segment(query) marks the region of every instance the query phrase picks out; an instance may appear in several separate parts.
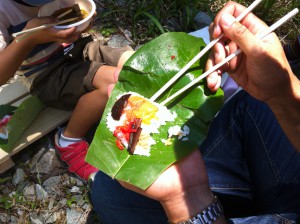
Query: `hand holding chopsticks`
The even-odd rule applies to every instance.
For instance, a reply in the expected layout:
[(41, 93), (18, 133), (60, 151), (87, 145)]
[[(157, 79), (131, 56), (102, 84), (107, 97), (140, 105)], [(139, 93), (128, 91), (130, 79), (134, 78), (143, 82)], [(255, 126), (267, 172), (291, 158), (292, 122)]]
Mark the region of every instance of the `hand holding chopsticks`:
[[(57, 19), (59, 19), (59, 21), (55, 23), (48, 24), (44, 24), (40, 26), (25, 30), (15, 33), (12, 34), (13, 37), (16, 37), (23, 34), (27, 34), (32, 33), (37, 31), (59, 25), (64, 24), (75, 21), (79, 19), (82, 19), (82, 15), (81, 10), (78, 4), (76, 4), (71, 7), (71, 8), (64, 12), (56, 16)], [(63, 19), (65, 17), (70, 15), (71, 13), (71, 18), (67, 18)], [(76, 15), (73, 15), (74, 14)]]
[(20, 35), (25, 34), (36, 32), (36, 31), (48, 28), (62, 24), (63, 24), (74, 21), (80, 18), (81, 17), (76, 17), (72, 18), (59, 21), (55, 23), (46, 24), (36, 27), (29, 29), (28, 29), (15, 33), (12, 34), (13, 37), (16, 37)]
[[(178, 96), (184, 92), (188, 89), (196, 84), (201, 80), (228, 62), (242, 52), (240, 49), (230, 55), (221, 62), (210, 69), (194, 80), (174, 94), (163, 101), (161, 104), (164, 105)], [(266, 30), (263, 34), (259, 36), (259, 39), (263, 39), (266, 36), (272, 32), (288, 20), (292, 18), (293, 16), (297, 14), (299, 10), (297, 9), (295, 9), (283, 17)]]
[[(154, 101), (167, 89), (178, 79), (195, 63), (213, 47), (220, 39), (224, 37), (224, 36), (222, 33), (219, 37), (213, 40), (200, 52), (185, 66), (171, 79), (157, 92), (149, 99), (153, 101)], [(236, 21), (240, 21), (257, 6), (259, 6), (257, 5), (263, 1), (261, 0), (255, 0), (251, 5), (236, 18)]]

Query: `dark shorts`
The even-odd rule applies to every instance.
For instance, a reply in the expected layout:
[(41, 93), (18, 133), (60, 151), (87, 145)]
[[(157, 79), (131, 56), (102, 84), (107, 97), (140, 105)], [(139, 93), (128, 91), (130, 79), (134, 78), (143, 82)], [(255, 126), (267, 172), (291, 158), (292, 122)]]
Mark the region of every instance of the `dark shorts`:
[(73, 110), (81, 96), (86, 93), (94, 90), (92, 83), (95, 74), (99, 68), (103, 65), (117, 66), (118, 61), (123, 53), (128, 50), (133, 50), (129, 45), (121, 48), (112, 48), (104, 45), (99, 41), (92, 41), (92, 39), (88, 37), (76, 42), (72, 50), (52, 64), (44, 71), (35, 78), (33, 82), (31, 91), (45, 104), (49, 106), (61, 109)]

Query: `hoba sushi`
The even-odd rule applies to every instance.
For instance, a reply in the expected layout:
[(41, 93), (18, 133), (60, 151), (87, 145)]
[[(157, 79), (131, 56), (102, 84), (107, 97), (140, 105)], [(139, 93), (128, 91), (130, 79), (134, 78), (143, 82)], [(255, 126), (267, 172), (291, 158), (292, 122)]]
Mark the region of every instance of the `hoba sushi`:
[(128, 92), (118, 97), (110, 112), (107, 116), (106, 125), (116, 138), (116, 144), (119, 149), (126, 149), (131, 154), (150, 156), (151, 145), (156, 143), (152, 136), (155, 133), (159, 133), (159, 127), (166, 124), (166, 122), (174, 121), (176, 117), (176, 114), (172, 112), (165, 107), (144, 97), (139, 94), (132, 92)]

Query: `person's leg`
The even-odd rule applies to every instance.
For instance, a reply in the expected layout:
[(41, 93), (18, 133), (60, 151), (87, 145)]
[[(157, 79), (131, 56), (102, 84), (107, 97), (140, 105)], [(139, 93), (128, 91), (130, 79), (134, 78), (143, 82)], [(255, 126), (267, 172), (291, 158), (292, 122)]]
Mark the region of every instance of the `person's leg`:
[(84, 138), (89, 129), (100, 119), (104, 110), (106, 103), (108, 99), (107, 90), (108, 85), (115, 82), (114, 77), (114, 73), (119, 69), (115, 67), (102, 65), (97, 71), (93, 80), (93, 85), (96, 89), (81, 96), (76, 106), (68, 123), (66, 128), (63, 133), (64, 136), (70, 138)]
[(134, 192), (126, 189), (119, 184), (117, 180), (113, 179), (102, 172), (98, 171), (92, 184), (91, 189), (91, 201), (94, 209), (103, 224), (119, 224), (137, 224), (141, 223), (146, 224), (154, 224), (167, 223), (167, 218), (163, 209), (160, 203), (141, 195)]
[(74, 173), (85, 180), (93, 176), (98, 169), (85, 162), (85, 158), (89, 145), (84, 139), (87, 133), (90, 129), (101, 117), (108, 99), (107, 88), (109, 84), (114, 83), (114, 73), (120, 70), (119, 68), (110, 66), (102, 65), (95, 73), (92, 83), (94, 90), (93, 90), (82, 95), (79, 99), (68, 123), (65, 129), (60, 130), (56, 133), (55, 140), (55, 145), (63, 161), (67, 163), (69, 167), (69, 171)]
[[(102, 61), (109, 64), (111, 64), (114, 66), (103, 65), (94, 72), (95, 69), (90, 69), (90, 74), (86, 77), (84, 81), (88, 89), (93, 89), (92, 91), (88, 92), (81, 96), (74, 110), (66, 128), (63, 133), (63, 136), (70, 138), (84, 138), (86, 134), (93, 124), (95, 124), (101, 117), (108, 99), (108, 92), (107, 90), (109, 85), (116, 83), (117, 80), (115, 80), (116, 73), (119, 73), (125, 62), (130, 58), (134, 51), (127, 47), (118, 49), (111, 50), (111, 48), (101, 45), (97, 42), (93, 42), (88, 44), (84, 51), (86, 56), (85, 59)], [(95, 47), (101, 50), (90, 49)], [(92, 63), (93, 65), (98, 63)], [(89, 83), (90, 83), (91, 81), (91, 87)]]
[[(245, 92), (241, 91), (225, 104), (220, 112), (213, 121), (209, 129), (208, 137), (200, 147), (207, 167), (211, 187), (214, 192), (219, 195), (221, 201), (225, 208), (226, 214), (231, 217), (237, 217), (243, 215), (255, 215), (257, 211), (264, 214), (271, 213), (293, 213), (300, 212), (300, 156), (289, 142), (279, 125), (270, 109), (263, 103), (254, 99)], [(256, 209), (250, 209), (253, 205)]]
[[(90, 129), (101, 117), (108, 99), (108, 87), (111, 84), (116, 82), (116, 73), (120, 72), (121, 68), (128, 58), (134, 53), (132, 50), (122, 49), (117, 49), (113, 50), (111, 48), (107, 49), (110, 53), (106, 54), (101, 50), (101, 56), (111, 64), (116, 66), (103, 65), (102, 62), (89, 61), (80, 64), (85, 65), (89, 65), (88, 69), (78, 70), (77, 73), (87, 71), (87, 75), (83, 78), (82, 84), (76, 92), (86, 92), (82, 94), (78, 100), (70, 119), (65, 129), (60, 130), (56, 133), (55, 142), (56, 147), (61, 156), (62, 160), (66, 162), (69, 166), (69, 170), (73, 172), (83, 179), (87, 180), (88, 178), (93, 176), (98, 169), (85, 162), (85, 157), (89, 144), (84, 139), (87, 133)], [(76, 71), (75, 67), (72, 71)]]
[(124, 52), (121, 56), (118, 62), (117, 66), (118, 68), (122, 68), (125, 63), (125, 62), (136, 52), (132, 50), (128, 50)]

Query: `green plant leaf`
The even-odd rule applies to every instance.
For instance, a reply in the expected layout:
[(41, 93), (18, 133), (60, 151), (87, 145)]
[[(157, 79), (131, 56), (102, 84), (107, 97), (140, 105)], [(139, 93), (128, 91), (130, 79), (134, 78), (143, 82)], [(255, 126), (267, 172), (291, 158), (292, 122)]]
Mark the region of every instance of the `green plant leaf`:
[[(28, 127), (31, 124), (38, 114), (44, 107), (40, 100), (38, 100), (36, 96), (31, 96), (25, 100), (21, 104), (15, 111), (10, 121), (8, 122), (7, 129), (9, 131), (7, 140), (1, 139), (0, 142), (0, 148), (8, 152), (10, 152), (13, 147), (20, 137)], [(5, 105), (1, 105), (0, 110), (5, 110), (10, 107), (13, 109), (14, 107), (9, 106)]]
[(166, 32), (164, 30), (157, 18), (152, 15), (151, 14), (147, 12), (143, 12), (142, 14), (143, 14), (149, 18), (150, 18), (153, 23), (155, 24), (162, 34)]
[(17, 109), (17, 107), (9, 105), (0, 105), (0, 119), (2, 119), (5, 115), (9, 115), (14, 113), (13, 112)]
[[(205, 45), (204, 41), (200, 38), (193, 37), (185, 33), (165, 33), (141, 47), (125, 64), (120, 74), (118, 83), (116, 85), (108, 102), (102, 118), (89, 149), (86, 159), (86, 161), (98, 168), (113, 178), (127, 182), (144, 189), (151, 185), (166, 168), (179, 159), (182, 158), (198, 147), (206, 137), (209, 123), (223, 104), (223, 93), (221, 90), (216, 93), (209, 92), (204, 81), (194, 88), (182, 94), (179, 98), (167, 105), (172, 112), (176, 112), (177, 116), (174, 122), (167, 122), (167, 124), (159, 128), (159, 134), (153, 134), (156, 144), (151, 147), (151, 156), (130, 155), (126, 150), (119, 150), (116, 145), (116, 139), (106, 126), (106, 118), (116, 100), (116, 97), (129, 91), (136, 92), (149, 99), (156, 92), (199, 52)], [(161, 102), (169, 95), (177, 91), (196, 77), (201, 75), (207, 59), (207, 56), (190, 68), (188, 72), (166, 91), (156, 102)], [(190, 133), (188, 137), (189, 141), (183, 141), (176, 138), (172, 138), (172, 145), (166, 146), (161, 140), (167, 138), (167, 132), (170, 127), (176, 125), (182, 126), (187, 125), (190, 129)]]

